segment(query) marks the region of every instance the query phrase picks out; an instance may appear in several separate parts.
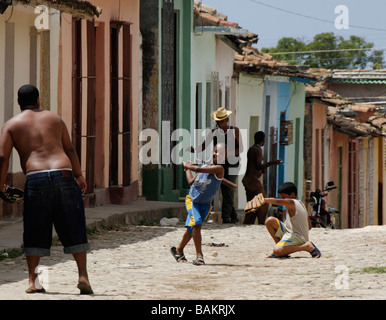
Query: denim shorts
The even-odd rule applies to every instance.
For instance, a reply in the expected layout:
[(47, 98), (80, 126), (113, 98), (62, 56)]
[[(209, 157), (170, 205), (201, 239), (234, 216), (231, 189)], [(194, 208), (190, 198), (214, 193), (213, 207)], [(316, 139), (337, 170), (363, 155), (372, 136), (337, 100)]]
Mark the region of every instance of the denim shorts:
[(86, 232), (85, 213), (81, 191), (75, 179), (71, 170), (53, 170), (27, 174), (24, 195), (24, 208), (23, 212), (24, 224), (24, 235), (23, 233), (24, 247), (23, 251), (26, 255), (45, 256), (49, 256), (52, 242), (52, 231), (54, 226), (57, 234), (64, 248), (64, 252), (69, 254), (85, 252), (89, 250), (89, 246)]

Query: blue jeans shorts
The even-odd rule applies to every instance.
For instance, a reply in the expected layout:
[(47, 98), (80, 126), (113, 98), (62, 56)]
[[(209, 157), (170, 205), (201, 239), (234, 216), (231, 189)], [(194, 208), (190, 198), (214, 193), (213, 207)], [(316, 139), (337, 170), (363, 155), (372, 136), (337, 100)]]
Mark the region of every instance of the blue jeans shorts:
[(75, 179), (71, 170), (53, 170), (27, 174), (24, 195), (24, 208), (23, 212), (24, 224), (24, 235), (23, 233), (24, 247), (23, 252), (25, 255), (44, 256), (49, 256), (52, 239), (52, 231), (54, 226), (57, 234), (64, 248), (64, 252), (69, 254), (85, 252), (89, 250), (89, 245), (86, 232), (85, 213), (81, 191)]

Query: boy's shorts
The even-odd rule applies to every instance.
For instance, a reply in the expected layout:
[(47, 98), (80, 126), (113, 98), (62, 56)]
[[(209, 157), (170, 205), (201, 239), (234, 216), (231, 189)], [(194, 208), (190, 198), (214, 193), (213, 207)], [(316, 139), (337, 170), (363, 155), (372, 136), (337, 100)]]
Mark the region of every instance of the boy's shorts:
[(56, 170), (52, 171), (46, 171), (27, 174), (26, 179), (23, 216), (24, 218), (24, 248), (23, 252), (27, 255), (42, 256), (46, 256), (50, 255), (50, 249), (52, 241), (52, 235), (53, 225), (64, 248), (64, 252), (69, 254), (85, 252), (89, 250), (89, 244), (87, 240), (85, 217), (85, 213), (81, 191), (75, 180), (71, 170)]
[(212, 207), (210, 203), (208, 204), (193, 203), (189, 195), (187, 195), (186, 198), (185, 203), (188, 213), (185, 225), (188, 229), (189, 233), (192, 234), (192, 230), (194, 226), (198, 225), (202, 225), (207, 219), (209, 216)]
[(285, 247), (286, 246), (296, 245), (300, 245), (305, 243), (301, 238), (292, 233), (291, 233), (286, 229), (285, 224), (276, 218), (275, 218), (279, 226), (279, 227), (275, 235), (276, 237), (280, 238), (280, 240), (277, 244), (277, 245)]

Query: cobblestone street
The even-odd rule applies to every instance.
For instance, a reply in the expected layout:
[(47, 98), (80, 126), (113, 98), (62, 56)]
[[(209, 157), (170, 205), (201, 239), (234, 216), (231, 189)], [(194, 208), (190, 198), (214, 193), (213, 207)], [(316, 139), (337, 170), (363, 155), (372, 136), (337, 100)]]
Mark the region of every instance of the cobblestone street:
[(266, 258), (271, 252), (273, 242), (263, 226), (226, 225), (215, 223), (206, 223), (202, 229), (206, 266), (194, 266), (191, 262), (194, 257), (194, 247), (192, 241), (184, 251), (190, 263), (176, 263), (169, 251), (171, 246), (177, 246), (185, 229), (181, 223), (176, 227), (146, 226), (127, 226), (108, 231), (102, 230), (90, 237), (91, 251), (88, 257), (89, 277), (95, 294), (91, 296), (80, 296), (77, 287), (77, 269), (72, 257), (64, 255), (61, 246), (52, 247), (51, 257), (43, 257), (40, 264), (46, 268), (44, 272), (46, 293), (29, 295), (24, 292), (28, 284), (26, 260), (22, 257), (0, 261), (0, 299), (35, 300), (115, 300), (132, 299), (154, 300), (189, 299), (200, 300), (211, 299), (250, 300), (295, 299), (305, 300), (322, 299), (386, 299), (386, 284), (385, 275), (375, 271), (384, 271), (386, 266), (385, 250), (386, 240), (386, 226), (372, 226), (361, 229), (337, 230), (312, 229), (310, 233), (311, 240), (322, 252), (321, 259), (313, 259), (307, 252), (295, 253), (288, 259), (270, 259)]

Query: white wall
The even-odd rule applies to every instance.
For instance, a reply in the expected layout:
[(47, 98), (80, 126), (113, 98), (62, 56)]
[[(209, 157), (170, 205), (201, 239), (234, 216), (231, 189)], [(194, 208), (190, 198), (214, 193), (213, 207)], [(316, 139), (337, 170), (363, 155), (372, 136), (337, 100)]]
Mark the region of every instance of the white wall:
[[(206, 102), (205, 100), (206, 94), (206, 82), (211, 81), (211, 72), (216, 71), (216, 42), (215, 35), (211, 33), (195, 33), (193, 37), (192, 52), (191, 61), (192, 59), (191, 82), (191, 122), (190, 127), (195, 129), (196, 117), (195, 107), (196, 103), (196, 83), (202, 83), (202, 106), (205, 108)], [(203, 109), (201, 121), (205, 125), (205, 109)]]
[(238, 187), (237, 191), (238, 197), (238, 203), (235, 204), (237, 209), (244, 209), (246, 204), (246, 198), (244, 186), (243, 186), (241, 181), (245, 173), (247, 161), (247, 150), (254, 142), (249, 140), (250, 122), (251, 117), (259, 117), (260, 122), (259, 125), (259, 130), (262, 129), (263, 102), (264, 88), (264, 81), (262, 77), (240, 73), (239, 77), (237, 95), (237, 122), (239, 129), (247, 129), (246, 136), (242, 138), (245, 140), (244, 147), (244, 151), (241, 155), (241, 168), (237, 182)]
[[(228, 46), (212, 32), (207, 32), (199, 33), (194, 34), (193, 38), (192, 49), (191, 92), (191, 112), (190, 123), (191, 143), (195, 146), (194, 135), (194, 129), (196, 126), (196, 84), (200, 82), (202, 86), (201, 99), (201, 106), (202, 106), (200, 122), (203, 128), (214, 128), (215, 124), (213, 120), (208, 127), (206, 117), (207, 112), (206, 107), (206, 99), (207, 95), (206, 88), (206, 84), (211, 81), (211, 76), (212, 72), (218, 72), (218, 78), (222, 92), (221, 105), (225, 106), (225, 88), (228, 84), (230, 91), (230, 95), (232, 95), (232, 81), (234, 57), (234, 50)], [(235, 105), (228, 106), (235, 114), (231, 116), (230, 124), (235, 125), (236, 119)], [(207, 160), (210, 156), (210, 150), (206, 151), (202, 158)], [(216, 110), (220, 105), (213, 106), (208, 112)], [(234, 97), (230, 96), (230, 103), (235, 100)]]
[[(30, 14), (34, 12), (31, 6), (30, 10), (21, 6), (16, 6), (13, 10), (9, 6), (4, 14), (0, 16), (0, 53), (0, 86), (1, 88), (0, 95), (2, 99), (0, 106), (1, 110), (1, 127), (8, 118), (20, 113), (20, 109), (17, 100), (17, 91), (19, 87), (29, 82), (30, 76), (30, 26), (34, 24), (35, 15)], [(7, 23), (14, 25), (14, 68), (13, 75), (9, 75), (11, 79), (13, 76), (13, 92), (8, 94), (13, 95), (13, 105), (10, 105), (4, 100), (6, 95), (5, 88), (6, 75), (5, 74), (5, 67), (8, 63), (5, 59), (6, 53), (5, 32)], [(10, 172), (22, 172), (17, 152), (13, 152), (10, 161)], [(4, 117), (6, 113), (8, 116)]]
[[(30, 71), (31, 59), (30, 44), (30, 28), (35, 25), (35, 19), (39, 16), (35, 12), (35, 8), (31, 6), (27, 6), (17, 5), (18, 6), (9, 7), (3, 15), (0, 15), (0, 117), (0, 127), (6, 122), (5, 114), (8, 114), (8, 118), (20, 113), (20, 108), (17, 102), (17, 92), (20, 87), (25, 84), (30, 83)], [(51, 86), (50, 90), (51, 110), (57, 112), (57, 94), (58, 72), (58, 54), (60, 18), (59, 13), (55, 11), (49, 16), (50, 22), (50, 52), (51, 56), (50, 65), (50, 76)], [(5, 100), (5, 80), (6, 82), (5, 67), (9, 62), (5, 61), (6, 53), (5, 32), (7, 23), (14, 25), (14, 64), (13, 75), (9, 76), (13, 79), (13, 96), (13, 105), (6, 105)], [(22, 171), (20, 166), (18, 154), (13, 151), (10, 163), (10, 170), (15, 173)], [(37, 69), (37, 83), (39, 89), (40, 51), (40, 38), (37, 32), (37, 51), (36, 53), (37, 61), (31, 63), (36, 63)]]
[[(217, 38), (216, 45), (216, 70), (219, 74), (220, 85), (220, 89), (222, 90), (221, 102), (221, 106), (225, 107), (235, 113), (235, 107), (232, 103), (232, 98), (229, 99), (229, 104), (230, 105), (226, 106), (225, 95), (226, 97), (226, 88), (228, 87), (231, 95), (231, 88), (232, 84), (231, 81), (233, 73), (234, 58), (235, 52), (234, 50), (224, 43), (221, 39)], [(236, 119), (235, 114), (231, 115), (229, 125), (236, 125)]]

